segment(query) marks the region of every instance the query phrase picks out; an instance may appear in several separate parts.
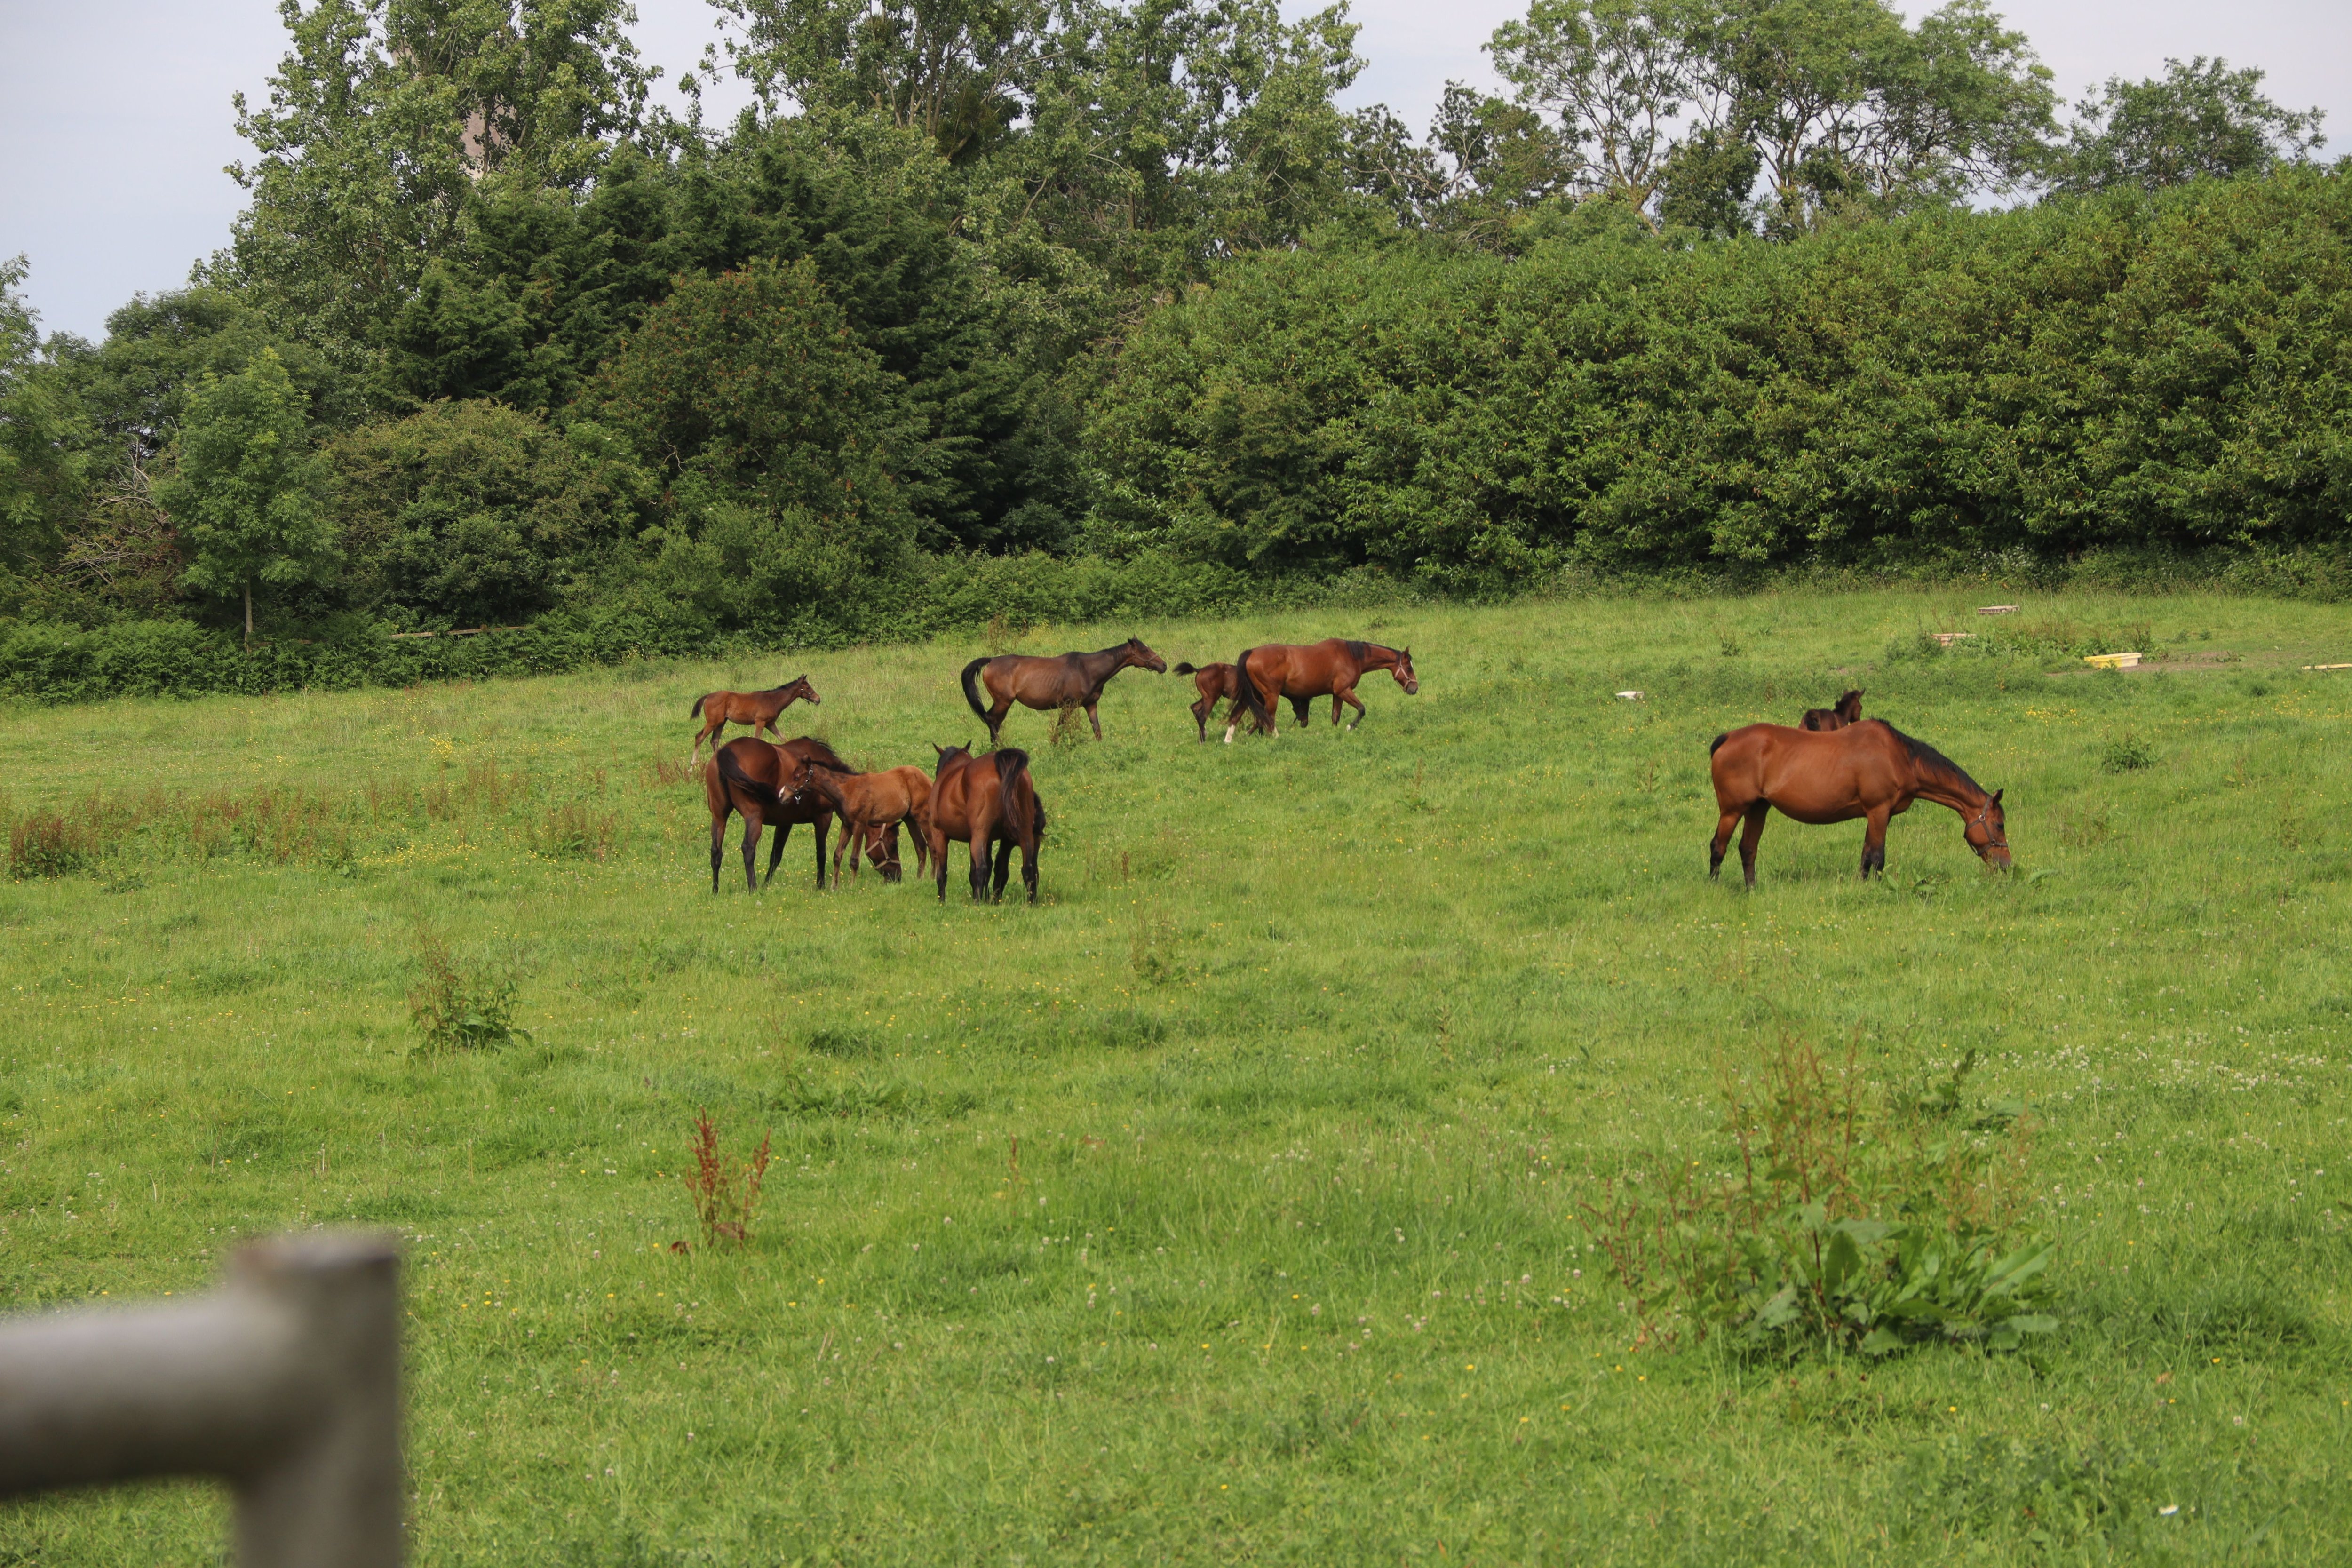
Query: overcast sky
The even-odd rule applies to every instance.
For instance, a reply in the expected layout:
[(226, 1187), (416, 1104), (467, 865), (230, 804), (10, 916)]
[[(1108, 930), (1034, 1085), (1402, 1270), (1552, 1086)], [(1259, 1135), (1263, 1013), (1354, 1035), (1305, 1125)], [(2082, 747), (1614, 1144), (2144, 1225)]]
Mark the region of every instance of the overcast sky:
[[(243, 195), (221, 169), (247, 151), (233, 131), (229, 95), (241, 89), (258, 100), (284, 46), (274, 3), (255, 0), (0, 0), (0, 258), (26, 252), (32, 267), (26, 290), (48, 329), (100, 337), (106, 315), (135, 293), (166, 290), (184, 281), (192, 262), (223, 246)], [(2352, 149), (2352, 2), (2320, 0), (1993, 0), (2031, 37), (2069, 103), (2109, 75), (2152, 76), (2168, 56), (2216, 55), (2267, 71), (2266, 90), (2289, 108), (2326, 108), (2334, 153)], [(1349, 102), (1385, 101), (1420, 130), (1449, 77), (1491, 83), (1479, 47), (1497, 24), (1523, 12), (1526, 0), (1356, 0), (1360, 53), (1370, 62)], [(638, 0), (640, 50), (673, 81), (715, 35), (707, 0)], [(723, 121), (743, 96), (730, 81), (706, 97), (713, 118)], [(1285, 0), (1294, 16), (1312, 7)]]

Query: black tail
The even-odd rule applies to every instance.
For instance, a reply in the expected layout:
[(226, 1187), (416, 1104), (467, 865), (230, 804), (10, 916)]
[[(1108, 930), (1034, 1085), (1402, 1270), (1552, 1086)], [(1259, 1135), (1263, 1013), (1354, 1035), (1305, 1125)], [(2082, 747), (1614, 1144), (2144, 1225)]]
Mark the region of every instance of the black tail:
[(690, 717), (697, 718), (701, 718), (704, 705), (711, 694), (707, 694), (703, 697), (698, 698), (690, 711)]
[(985, 721), (988, 716), (988, 710), (982, 700), (975, 685), (975, 676), (990, 660), (986, 656), (971, 661), (961, 671), (961, 682), (963, 692), (971, 710)]
[(751, 777), (742, 768), (733, 753), (731, 747), (720, 749), (717, 755), (718, 769), (725, 781), (768, 806), (779, 806), (782, 798), (775, 788)]
[(1271, 717), (1249, 671), (1249, 660), (1255, 648), (1244, 650), (1234, 666), (1236, 695), (1250, 713), (1259, 730), (1263, 731), (1271, 727)]
[(1171, 667), (1171, 672), (1181, 675), (1193, 674), (1197, 672), (1197, 667), (1189, 662), (1180, 662)]
[(1718, 734), (1710, 743), (1709, 752), (1711, 757), (1727, 739), (1727, 732)]
[[(997, 770), (1008, 816), (1016, 809), (1015, 783), (1028, 768), (1029, 758), (1026, 752), (1017, 748), (1003, 748), (992, 754)], [(1032, 798), (1034, 834), (1041, 839), (1045, 826), (1045, 816), (1041, 799), (1037, 797), (1032, 779)]]

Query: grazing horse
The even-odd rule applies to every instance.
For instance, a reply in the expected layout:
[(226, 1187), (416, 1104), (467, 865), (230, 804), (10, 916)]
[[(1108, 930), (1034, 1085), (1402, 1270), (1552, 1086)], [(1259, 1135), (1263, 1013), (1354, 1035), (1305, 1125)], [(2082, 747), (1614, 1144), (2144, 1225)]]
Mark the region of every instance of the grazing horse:
[(1366, 713), (1353, 689), (1367, 670), (1388, 669), (1409, 696), (1419, 690), (1410, 651), (1359, 641), (1332, 638), (1310, 645), (1265, 645), (1246, 650), (1236, 663), (1237, 703), (1229, 710), (1225, 742), (1231, 744), (1242, 710), (1249, 711), (1258, 728), (1270, 736), (1276, 732), (1271, 706), (1277, 696), (1290, 700), (1296, 720), (1303, 725), (1307, 721), (1309, 702), (1316, 697), (1331, 696), (1333, 724), (1339, 724), (1342, 702), (1356, 709), (1356, 717), (1347, 726), (1351, 731)]
[(1864, 691), (1856, 689), (1844, 692), (1832, 709), (1809, 709), (1801, 719), (1800, 728), (1809, 731), (1827, 731), (1840, 730), (1860, 722), (1862, 718), (1861, 702)]
[[(861, 839), (853, 841), (848, 858), (851, 874), (858, 873), (860, 852), (877, 867), (887, 881), (895, 882), (902, 879), (902, 862), (898, 848), (899, 823), (896, 821), (869, 827)], [(908, 837), (916, 850), (919, 875), (929, 877), (928, 838), (919, 817), (908, 823)]]
[[(1032, 904), (1037, 900), (1037, 857), (1047, 821), (1028, 771), (1028, 755), (1017, 748), (1005, 748), (975, 759), (964, 746), (938, 747), (939, 763), (924, 826), (940, 901), (944, 902), (948, 871), (947, 844), (955, 838), (969, 844), (972, 899), (1002, 900), (1015, 845), (1021, 849), (1023, 879)], [(994, 853), (992, 894), (989, 889), (992, 846)]]
[[(813, 758), (803, 762), (794, 781), (796, 793), (807, 791), (842, 817), (843, 836), (834, 856), (834, 886), (840, 885), (843, 854), (849, 853), (854, 870), (857, 847), (871, 840), (876, 847), (872, 855), (886, 881), (896, 882), (900, 877), (896, 847), (897, 829), (901, 823), (916, 828), (931, 795), (931, 782), (918, 767), (905, 766), (872, 773), (835, 773)], [(885, 843), (879, 836), (887, 829), (887, 858), (881, 852)]]
[[(1108, 681), (1120, 670), (1132, 667), (1164, 674), (1167, 663), (1139, 639), (1131, 637), (1122, 645), (1091, 653), (1071, 652), (1057, 657), (1010, 656), (975, 658), (961, 670), (961, 684), (971, 710), (988, 725), (992, 745), (997, 742), (1002, 724), (1014, 701), (1035, 710), (1054, 710), (1076, 704), (1084, 708), (1097, 740), (1103, 737), (1097, 709)], [(983, 706), (974, 678), (985, 683), (993, 706)]]
[(1180, 662), (1171, 668), (1171, 672), (1181, 675), (1190, 674), (1194, 677), (1198, 698), (1191, 706), (1202, 742), (1206, 741), (1205, 725), (1213, 718), (1216, 705), (1222, 700), (1238, 700), (1234, 664), (1221, 662), (1197, 667), (1188, 662)]
[(1884, 721), (1872, 720), (1824, 733), (1759, 722), (1717, 736), (1711, 745), (1711, 771), (1721, 817), (1710, 847), (1710, 878), (1717, 876), (1733, 828), (1745, 816), (1740, 853), (1747, 886), (1754, 886), (1757, 847), (1769, 807), (1803, 823), (1827, 825), (1862, 817), (1867, 821), (1860, 874), (1885, 871), (1885, 843), (1890, 819), (1923, 798), (1953, 809), (1963, 818), (1965, 841), (1993, 869), (2007, 869), (2011, 864), (2000, 790), (1987, 794), (1958, 765), (1926, 743), (1902, 734)]
[(780, 785), (808, 763), (846, 773), (853, 770), (823, 742), (806, 736), (778, 745), (751, 737), (740, 737), (716, 749), (713, 766), (705, 771), (706, 792), (711, 816), (710, 858), (714, 893), (718, 891), (725, 826), (730, 811), (742, 814), (745, 823), (742, 851), (748, 889), (756, 891), (761, 883), (754, 877), (756, 848), (764, 824), (777, 826), (765, 877), (772, 881), (793, 825), (811, 824), (816, 832), (815, 873), (819, 891), (824, 888), (826, 842), (835, 812), (804, 792), (782, 793)]
[(715, 691), (697, 700), (689, 715), (705, 721), (690, 749), (689, 764), (690, 769), (705, 738), (712, 738), (715, 748), (718, 737), (729, 721), (752, 726), (754, 738), (764, 728), (772, 742), (776, 734), (775, 722), (783, 709), (797, 699), (819, 705), (822, 701), (804, 675), (778, 687), (755, 692)]

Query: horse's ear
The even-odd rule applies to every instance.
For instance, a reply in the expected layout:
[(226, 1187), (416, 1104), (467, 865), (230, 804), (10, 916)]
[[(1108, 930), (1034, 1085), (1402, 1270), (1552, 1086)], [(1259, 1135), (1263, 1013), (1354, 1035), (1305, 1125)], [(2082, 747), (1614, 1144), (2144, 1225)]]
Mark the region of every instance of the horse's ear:
[(2002, 798), (2004, 790), (1996, 790), (1991, 798), (1991, 804), (1999, 805)]

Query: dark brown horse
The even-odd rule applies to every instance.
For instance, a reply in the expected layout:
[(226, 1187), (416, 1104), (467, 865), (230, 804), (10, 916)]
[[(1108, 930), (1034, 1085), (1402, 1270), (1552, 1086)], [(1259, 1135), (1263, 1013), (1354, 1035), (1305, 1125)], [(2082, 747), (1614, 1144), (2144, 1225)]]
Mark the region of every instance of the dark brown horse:
[(1236, 700), (1237, 694), (1234, 664), (1221, 662), (1197, 667), (1188, 662), (1181, 662), (1171, 667), (1171, 673), (1193, 675), (1198, 697), (1190, 707), (1195, 717), (1200, 741), (1206, 742), (1205, 726), (1213, 718), (1219, 700)]
[[(971, 892), (975, 900), (1002, 899), (1016, 844), (1021, 850), (1023, 879), (1033, 905), (1037, 900), (1037, 858), (1047, 820), (1028, 771), (1028, 755), (1017, 748), (1005, 748), (975, 759), (963, 746), (935, 748), (940, 759), (925, 824), (940, 898), (944, 903), (948, 872), (947, 844), (955, 839), (969, 844)], [(992, 894), (989, 888), (992, 848), (994, 854)]]
[(1862, 818), (1867, 821), (1860, 869), (1864, 879), (1885, 868), (1885, 844), (1890, 820), (1921, 798), (1948, 806), (1962, 816), (1966, 842), (1994, 869), (2007, 869), (2011, 864), (2000, 790), (1987, 794), (1957, 764), (1929, 746), (1874, 720), (1823, 733), (1759, 722), (1717, 736), (1711, 746), (1711, 771), (1721, 817), (1710, 847), (1710, 878), (1717, 874), (1735, 825), (1746, 817), (1739, 850), (1747, 885), (1754, 886), (1756, 852), (1769, 809), (1776, 807), (1797, 821), (1819, 826)]
[(1272, 706), (1276, 696), (1290, 700), (1296, 720), (1305, 725), (1312, 699), (1330, 695), (1333, 724), (1338, 725), (1343, 702), (1357, 711), (1348, 729), (1351, 731), (1366, 713), (1353, 689), (1367, 670), (1388, 669), (1409, 696), (1419, 692), (1410, 651), (1360, 641), (1331, 638), (1309, 645), (1265, 645), (1246, 650), (1236, 662), (1238, 702), (1229, 712), (1225, 741), (1231, 744), (1241, 711), (1246, 709), (1261, 730), (1271, 736), (1276, 732)]
[[(1076, 705), (1084, 707), (1097, 740), (1103, 736), (1097, 709), (1108, 681), (1120, 670), (1132, 667), (1164, 674), (1167, 663), (1139, 639), (1131, 637), (1122, 645), (1091, 653), (1071, 652), (1057, 657), (1006, 656), (973, 659), (961, 673), (961, 685), (973, 711), (988, 725), (992, 745), (997, 742), (1002, 724), (1014, 701), (1044, 711)], [(975, 677), (986, 686), (993, 706), (983, 706)]]
[(716, 740), (729, 721), (752, 726), (755, 738), (763, 728), (772, 741), (776, 733), (775, 722), (782, 710), (796, 699), (818, 705), (822, 701), (804, 675), (778, 687), (762, 691), (744, 692), (719, 691), (707, 694), (695, 702), (689, 715), (705, 721), (689, 751), (690, 768), (705, 738)]
[(1829, 731), (1843, 729), (1860, 722), (1862, 718), (1861, 700), (1864, 693), (1860, 689), (1844, 692), (1832, 709), (1810, 709), (1804, 713), (1799, 728), (1810, 731)]
[(719, 746), (704, 775), (711, 821), (710, 858), (714, 894), (718, 889), (725, 827), (730, 812), (740, 813), (745, 822), (742, 853), (748, 889), (756, 891), (761, 883), (754, 876), (756, 850), (763, 825), (777, 827), (765, 877), (772, 881), (793, 826), (806, 823), (815, 830), (815, 875), (819, 891), (824, 888), (826, 844), (835, 812), (805, 791), (785, 792), (786, 786), (806, 763), (844, 773), (853, 771), (827, 744), (807, 736), (777, 745), (752, 737), (741, 737)]
[[(858, 847), (868, 845), (886, 881), (897, 882), (900, 875), (896, 847), (898, 826), (917, 827), (931, 793), (931, 781), (916, 767), (905, 766), (867, 774), (835, 771), (813, 757), (803, 762), (794, 780), (795, 791), (810, 793), (841, 817), (843, 836), (834, 856), (834, 885), (839, 887), (844, 853), (849, 854), (855, 870)], [(887, 829), (887, 846), (881, 836)]]

